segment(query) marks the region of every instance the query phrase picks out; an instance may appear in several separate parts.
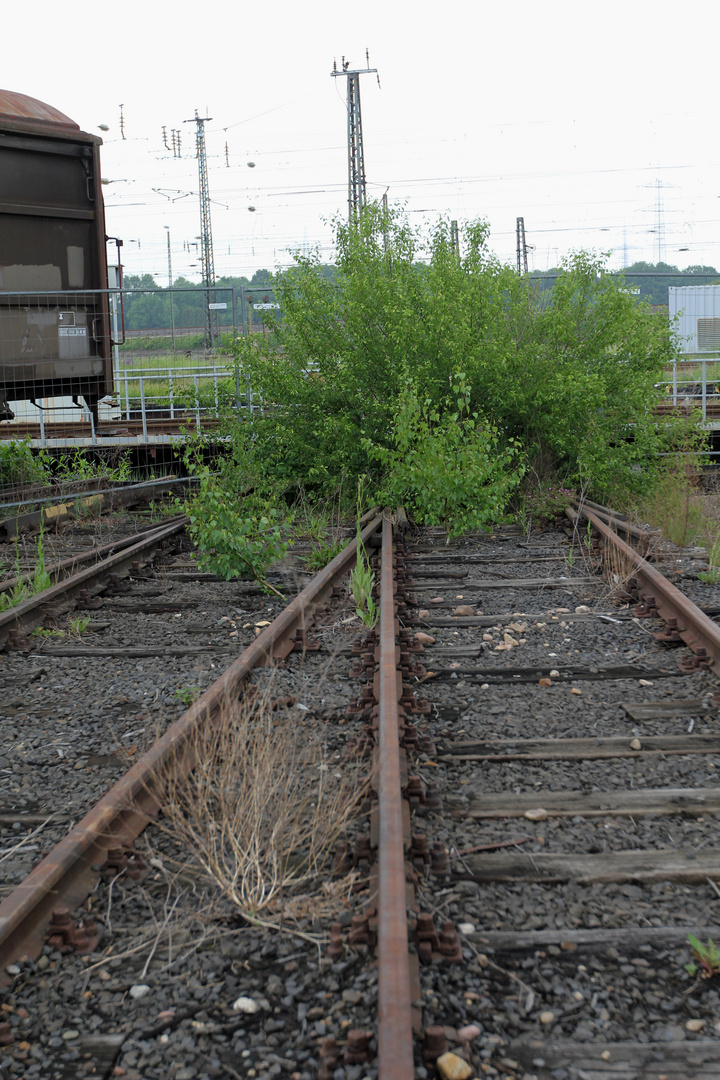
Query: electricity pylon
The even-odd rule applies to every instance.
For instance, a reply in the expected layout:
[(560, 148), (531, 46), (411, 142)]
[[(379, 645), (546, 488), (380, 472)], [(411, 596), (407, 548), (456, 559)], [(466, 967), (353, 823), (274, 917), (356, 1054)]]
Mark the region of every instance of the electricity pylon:
[(654, 183), (640, 185), (644, 187), (654, 187), (656, 190), (656, 203), (655, 207), (656, 219), (656, 227), (654, 231), (656, 239), (656, 261), (658, 264), (664, 261), (665, 255), (665, 223), (663, 197), (663, 189), (678, 186), (658, 179)]
[[(347, 133), (348, 155), (348, 219), (357, 218), (366, 201), (366, 185), (359, 82), (360, 74), (377, 73), (377, 69), (366, 68), (350, 70), (349, 63), (342, 57), (342, 70), (338, 70), (335, 61), (331, 75), (335, 77), (343, 76), (347, 78)], [(365, 59), (369, 62), (367, 51)]]
[(518, 274), (528, 274), (528, 265), (527, 248), (524, 223), (524, 217), (517, 217), (516, 222), (517, 262), (517, 270)]
[[(196, 147), (198, 163), (200, 215), (201, 223), (200, 243), (201, 249), (202, 283), (209, 288), (215, 284), (213, 242), (210, 209), (210, 201), (205, 142), (204, 123), (212, 118), (199, 116), (196, 109), (194, 120), (196, 124)], [(208, 301), (205, 315), (206, 333), (210, 347), (214, 345), (215, 330), (213, 309), (210, 308), (210, 294), (208, 290)]]

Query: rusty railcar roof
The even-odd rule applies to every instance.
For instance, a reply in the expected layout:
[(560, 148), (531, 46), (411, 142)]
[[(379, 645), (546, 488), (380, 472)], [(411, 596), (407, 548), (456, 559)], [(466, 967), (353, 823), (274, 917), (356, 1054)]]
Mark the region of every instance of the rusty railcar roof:
[(79, 125), (74, 121), (55, 108), (27, 95), (0, 89), (0, 124), (5, 123), (43, 127), (60, 127), (68, 131), (80, 131)]

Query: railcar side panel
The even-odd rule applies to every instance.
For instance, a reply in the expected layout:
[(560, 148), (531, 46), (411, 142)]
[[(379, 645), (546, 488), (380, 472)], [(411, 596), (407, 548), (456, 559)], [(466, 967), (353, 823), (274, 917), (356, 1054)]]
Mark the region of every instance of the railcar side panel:
[(5, 401), (81, 395), (91, 407), (112, 389), (112, 364), (107, 286), (106, 242), (99, 167), (99, 138), (85, 133), (60, 113), (27, 98), (0, 91), (0, 395)]

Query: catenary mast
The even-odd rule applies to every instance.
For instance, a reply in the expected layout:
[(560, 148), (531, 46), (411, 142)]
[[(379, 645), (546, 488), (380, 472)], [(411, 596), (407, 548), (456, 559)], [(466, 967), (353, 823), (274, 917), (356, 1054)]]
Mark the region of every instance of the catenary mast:
[(516, 222), (516, 238), (517, 270), (518, 274), (528, 274), (528, 265), (527, 248), (525, 232), (524, 217), (517, 217)]
[(204, 123), (212, 118), (199, 116), (196, 109), (194, 120), (196, 124), (196, 147), (198, 164), (201, 231), (200, 236), (201, 250), (202, 282), (208, 289), (205, 319), (208, 344), (212, 347), (214, 340), (213, 312), (210, 306), (210, 288), (215, 284), (214, 258), (210, 206), (210, 200), (205, 143)]
[[(377, 73), (377, 68), (351, 69), (343, 56), (341, 71), (334, 62), (332, 77), (347, 77), (347, 134), (348, 156), (348, 215), (349, 221), (357, 217), (366, 202), (366, 185), (360, 95), (360, 74)], [(366, 50), (366, 61), (369, 65), (369, 58)]]

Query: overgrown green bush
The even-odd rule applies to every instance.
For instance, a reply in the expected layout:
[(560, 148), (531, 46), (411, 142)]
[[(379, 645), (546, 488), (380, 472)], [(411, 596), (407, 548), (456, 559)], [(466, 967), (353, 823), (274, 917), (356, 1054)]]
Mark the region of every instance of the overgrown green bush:
[(273, 561), (283, 557), (290, 543), (283, 539), (278, 510), (270, 509), (264, 514), (253, 510), (244, 510), (236, 495), (208, 472), (200, 477), (201, 485), (198, 493), (189, 505), (187, 511), (190, 521), (189, 531), (200, 551), (198, 563), (200, 570), (208, 570), (228, 580), (240, 576), (251, 576), (264, 584), (268, 568)]
[[(252, 416), (252, 444), (262, 484), (326, 494), (336, 488), (341, 477), (352, 487), (356, 478), (367, 474), (377, 494), (407, 493), (422, 520), (443, 520), (453, 532), (497, 519), (524, 461), (552, 460), (557, 479), (612, 498), (648, 489), (654, 480), (658, 451), (672, 443), (673, 425), (666, 417), (659, 425), (653, 411), (664, 366), (674, 354), (669, 325), (636, 299), (606, 267), (604, 258), (581, 252), (569, 258), (551, 290), (499, 262), (489, 249), (487, 223), (467, 223), (457, 248), (448, 222), (441, 222), (426, 235), (410, 227), (402, 215), (371, 204), (354, 223), (336, 222), (338, 259), (335, 276), (329, 276), (318, 255), (297, 254), (295, 266), (277, 277), (275, 287), (283, 312), (283, 325), (270, 323), (271, 334), (235, 344), (235, 361), (248, 376), (264, 407)], [(463, 374), (462, 410), (450, 389)]]
[(280, 511), (248, 491), (246, 459), (242, 442), (237, 440), (230, 455), (217, 461), (215, 471), (202, 461), (202, 443), (190, 442), (184, 458), (199, 482), (198, 490), (188, 501), (185, 509), (190, 520), (189, 531), (199, 550), (198, 568), (220, 575), (227, 580), (241, 576), (251, 576), (272, 592), (266, 580), (267, 571), (272, 562), (283, 557), (290, 546), (290, 541), (284, 538)]
[(410, 379), (399, 400), (392, 447), (376, 446), (368, 441), (366, 445), (370, 457), (379, 460), (384, 468), (384, 478), (379, 495), (382, 501), (392, 505), (405, 504), (420, 524), (445, 527), (451, 538), (472, 529), (484, 529), (502, 520), (510, 494), (520, 481), (523, 466), (517, 464), (518, 450), (513, 443), (501, 446), (497, 431), (476, 413), (469, 412), (470, 390), (461, 372), (454, 379), (453, 391), (442, 408), (421, 402)]

